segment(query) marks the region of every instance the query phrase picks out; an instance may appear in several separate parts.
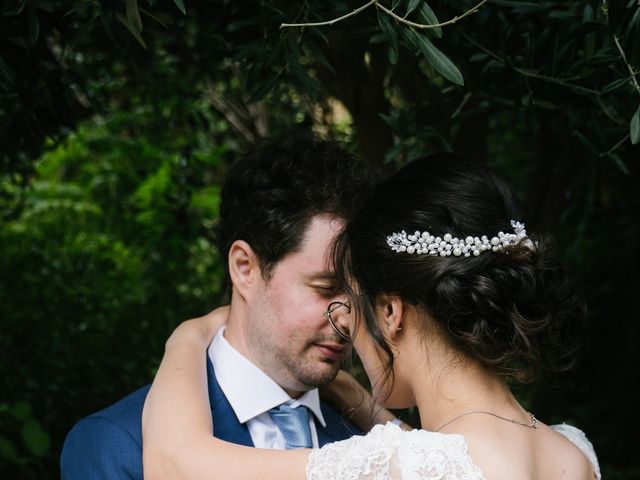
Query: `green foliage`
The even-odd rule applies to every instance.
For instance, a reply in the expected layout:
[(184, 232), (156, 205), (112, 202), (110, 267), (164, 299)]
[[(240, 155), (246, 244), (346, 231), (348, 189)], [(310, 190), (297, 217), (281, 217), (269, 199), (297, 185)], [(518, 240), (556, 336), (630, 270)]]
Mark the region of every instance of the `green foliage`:
[[(2, 409), (0, 424), (22, 423), (6, 430), (0, 441), (0, 450), (9, 463), (0, 469), (2, 476), (40, 475), (42, 463), (28, 458), (42, 458), (54, 472), (62, 440), (74, 421), (150, 381), (164, 341), (178, 321), (207, 312), (220, 296), (222, 277), (211, 230), (217, 214), (219, 187), (206, 182), (219, 176), (222, 156), (228, 151), (227, 145), (193, 144), (188, 162), (180, 138), (132, 136), (132, 130), (145, 131), (155, 120), (153, 113), (143, 110), (119, 113), (86, 123), (38, 162), (35, 179), (27, 190), (9, 189), (21, 207), (0, 229), (0, 318), (4, 318), (0, 374), (5, 380), (4, 399), (18, 406)], [(38, 406), (37, 415), (42, 424), (24, 413), (26, 403)], [(49, 448), (51, 438), (57, 448)]]
[(29, 476), (29, 471), (37, 471), (42, 469), (41, 459), (50, 451), (50, 437), (43, 429), (40, 423), (34, 416), (30, 405), (22, 400), (10, 405), (5, 403), (0, 404), (0, 423), (3, 432), (0, 436), (0, 458), (4, 464), (9, 465), (12, 470), (21, 477)]
[[(204, 2), (10, 0), (0, 8), (0, 144), (0, 317), (3, 323), (1, 375), (8, 382), (7, 406), (26, 400), (56, 447), (74, 420), (149, 380), (166, 335), (177, 321), (205, 311), (219, 297), (221, 273), (211, 235), (223, 172), (238, 150), (260, 138), (298, 126), (338, 137), (374, 164), (391, 169), (434, 151), (453, 150), (495, 166), (515, 184), (529, 228), (554, 234), (589, 304), (594, 347), (582, 370), (565, 380), (564, 394), (542, 382), (521, 392), (540, 419), (573, 420), (587, 431), (597, 447), (606, 478), (630, 478), (639, 471), (632, 430), (625, 416), (640, 399), (619, 387), (637, 383), (630, 366), (640, 361), (631, 340), (639, 336), (633, 293), (640, 287), (634, 269), (639, 249), (637, 180), (640, 136), (640, 7), (637, 2), (492, 0), (454, 24), (422, 29), (404, 21), (431, 26), (463, 15), (478, 3), (470, 0), (437, 4), (420, 0), (384, 0), (329, 26), (280, 28), (281, 23), (326, 22), (352, 12), (349, 2)], [(2, 454), (24, 459), (27, 450), (16, 423), (0, 441)], [(58, 451), (50, 446), (42, 461), (53, 471)], [(611, 250), (611, 231), (631, 246)], [(41, 468), (26, 462), (30, 473)]]
[(439, 50), (432, 43), (427, 37), (413, 30), (407, 30), (404, 35), (409, 45), (412, 50), (421, 52), (428, 63), (440, 74), (445, 78), (455, 84), (460, 86), (464, 85), (464, 81), (462, 75), (457, 67)]
[(640, 142), (640, 106), (639, 106), (632, 118), (630, 122), (630, 133), (631, 143), (635, 145)]

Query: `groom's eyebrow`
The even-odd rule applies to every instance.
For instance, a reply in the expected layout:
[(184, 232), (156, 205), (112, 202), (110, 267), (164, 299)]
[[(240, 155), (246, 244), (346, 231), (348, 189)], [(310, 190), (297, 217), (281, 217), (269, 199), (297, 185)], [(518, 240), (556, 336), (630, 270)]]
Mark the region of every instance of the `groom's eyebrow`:
[(307, 274), (307, 279), (310, 281), (325, 281), (332, 282), (336, 280), (335, 274), (333, 272), (327, 271), (322, 271), (324, 272), (319, 272), (308, 275)]

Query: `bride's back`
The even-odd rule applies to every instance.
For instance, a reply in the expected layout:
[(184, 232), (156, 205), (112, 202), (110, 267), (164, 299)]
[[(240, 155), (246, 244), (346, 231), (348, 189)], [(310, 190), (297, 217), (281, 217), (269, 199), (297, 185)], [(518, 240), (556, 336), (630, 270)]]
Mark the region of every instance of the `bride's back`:
[(486, 480), (592, 480), (597, 477), (594, 472), (596, 468), (585, 454), (574, 442), (580, 442), (587, 451), (591, 448), (587, 441), (580, 438), (583, 434), (579, 430), (566, 426), (577, 433), (572, 441), (551, 427), (541, 424), (535, 430), (525, 429), (517, 425), (508, 424), (497, 426), (489, 420), (461, 426), (463, 427), (457, 431), (463, 434), (468, 445), (470, 457), (481, 470)]
[[(389, 386), (384, 404), (392, 409), (418, 405), (423, 430), (464, 435), (472, 459), (487, 480), (589, 479), (598, 466), (594, 455), (593, 466), (573, 441), (544, 424), (535, 429), (527, 423), (527, 414), (509, 391), (506, 379), (530, 383), (541, 370), (564, 371), (572, 366), (580, 346), (583, 309), (560, 262), (546, 238), (527, 233), (513, 195), (505, 181), (483, 164), (466, 162), (453, 155), (435, 155), (409, 164), (378, 186), (363, 207), (349, 222), (338, 238), (333, 257), (334, 271), (351, 298), (353, 332), (362, 327), (369, 336), (354, 336), (354, 344), (379, 395)], [(374, 343), (372, 349), (362, 337)]]

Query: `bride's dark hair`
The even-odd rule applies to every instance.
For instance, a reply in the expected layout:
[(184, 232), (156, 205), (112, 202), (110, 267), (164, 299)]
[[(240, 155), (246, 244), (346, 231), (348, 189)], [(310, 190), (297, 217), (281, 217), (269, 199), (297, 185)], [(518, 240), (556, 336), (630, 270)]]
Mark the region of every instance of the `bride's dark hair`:
[(338, 277), (351, 295), (355, 318), (364, 320), (365, 327), (386, 357), (389, 375), (393, 362), (393, 355), (376, 321), (373, 307), (378, 293), (396, 294), (428, 314), (436, 323), (450, 344), (496, 373), (523, 382), (532, 381), (539, 369), (566, 370), (574, 363), (583, 313), (582, 305), (571, 288), (564, 270), (544, 238), (529, 235), (536, 245), (533, 249), (523, 245), (510, 246), (499, 252), (484, 252), (477, 256), (466, 257), (421, 255), (395, 252), (387, 245), (387, 236), (394, 232), (426, 231), (441, 238), (447, 232), (458, 238), (486, 235), (490, 238), (500, 232), (513, 232), (510, 220), (524, 221), (518, 213), (513, 196), (506, 182), (485, 165), (467, 162), (454, 154), (438, 154), (411, 163), (377, 186), (369, 200), (348, 224), (335, 243), (334, 264)]

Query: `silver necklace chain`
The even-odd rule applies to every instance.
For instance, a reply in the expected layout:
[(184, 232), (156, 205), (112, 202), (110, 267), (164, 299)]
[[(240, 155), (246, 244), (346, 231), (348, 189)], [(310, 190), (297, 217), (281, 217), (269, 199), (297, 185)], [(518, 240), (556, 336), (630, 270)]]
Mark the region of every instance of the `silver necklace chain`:
[(537, 424), (538, 422), (533, 413), (527, 412), (530, 417), (530, 422), (528, 423), (519, 421), (519, 420), (507, 418), (488, 411), (480, 410), (472, 410), (463, 413), (455, 417), (439, 427), (435, 432), (439, 432), (443, 428), (464, 416), (472, 414), (486, 414), (508, 422), (523, 426), (528, 428), (537, 429)]

